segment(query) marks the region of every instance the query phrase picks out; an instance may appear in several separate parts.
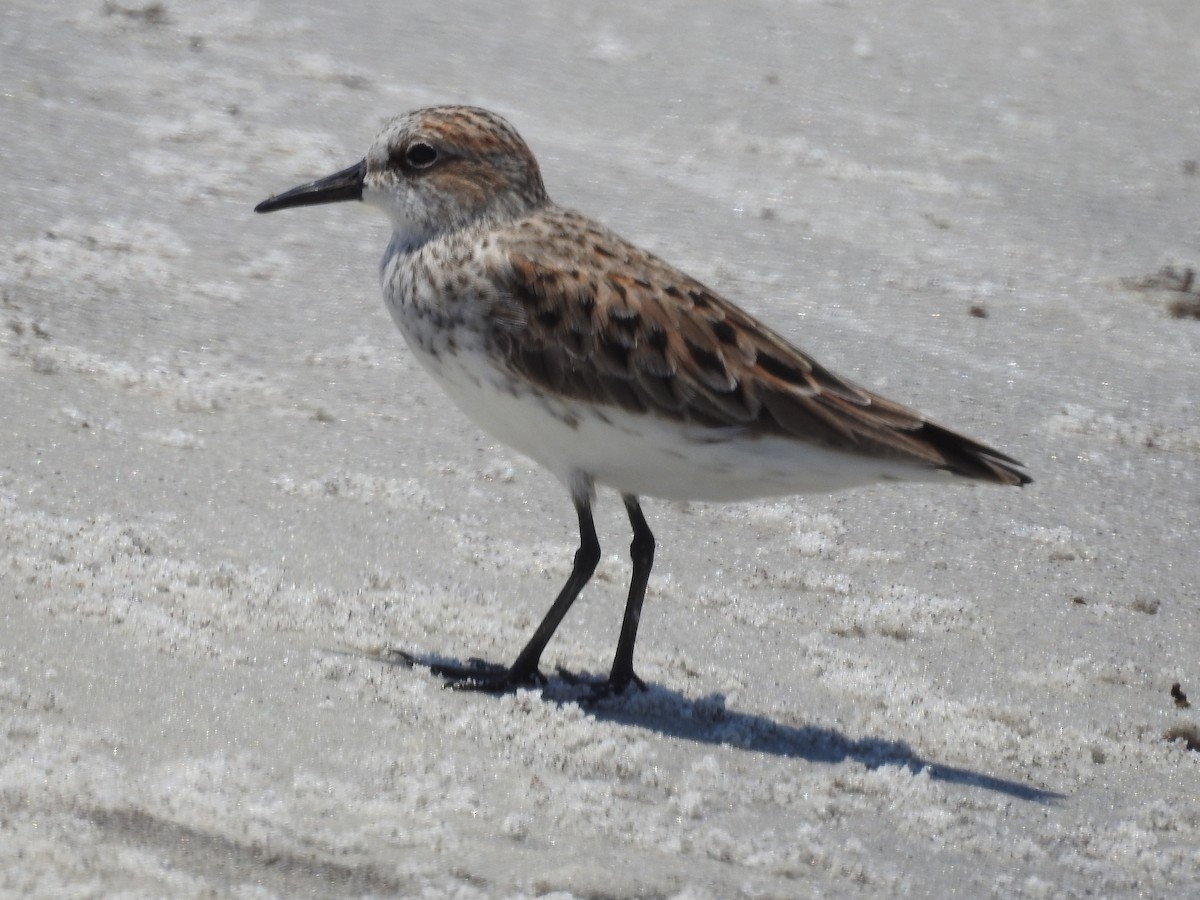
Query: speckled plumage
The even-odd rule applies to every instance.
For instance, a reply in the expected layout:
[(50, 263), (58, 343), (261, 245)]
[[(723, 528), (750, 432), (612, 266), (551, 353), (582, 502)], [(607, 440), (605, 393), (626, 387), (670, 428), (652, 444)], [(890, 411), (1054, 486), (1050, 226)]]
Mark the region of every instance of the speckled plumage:
[(1017, 485), (1030, 481), (1014, 459), (832, 374), (781, 336), (696, 280), (591, 220), (550, 202), (535, 158), (513, 128), (497, 115), (474, 107), (448, 106), (418, 110), (391, 120), (357, 166), (263, 202), (258, 210), (359, 198), (384, 210), (394, 231), (381, 265), (382, 288), (390, 313), (421, 362), (463, 410), (489, 432), (544, 465), (567, 485), (580, 516), (581, 546), (571, 578), (533, 640), (510, 669), (495, 672), (439, 666), (444, 675), (485, 687), (503, 687), (537, 678), (537, 659), (599, 557), (589, 509), (596, 483), (622, 492), (635, 530), (635, 570), (622, 638), (607, 689), (620, 689), (633, 680), (632, 645), (654, 545), (636, 497), (727, 500), (832, 490), (875, 481), (949, 478)]

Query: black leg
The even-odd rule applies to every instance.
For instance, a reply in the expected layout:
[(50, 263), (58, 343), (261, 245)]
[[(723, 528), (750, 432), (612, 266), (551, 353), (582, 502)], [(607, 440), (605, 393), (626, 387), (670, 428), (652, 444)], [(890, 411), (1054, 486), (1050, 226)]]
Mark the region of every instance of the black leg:
[(644, 517), (637, 497), (626, 494), (623, 498), (633, 531), (633, 538), (630, 548), (633, 569), (628, 598), (617, 648), (608, 683), (609, 691), (616, 693), (623, 691), (631, 682), (644, 690), (646, 685), (635, 675), (633, 667), (633, 654), (645, 593), (653, 563), (655, 547), (655, 539)]
[[(507, 669), (485, 665), (460, 667), (436, 664), (430, 666), (430, 671), (445, 678), (456, 688), (490, 691), (504, 691), (520, 686), (545, 682), (538, 668), (540, 658), (546, 646), (573, 603), (594, 572), (600, 558), (601, 551), (595, 530), (588, 496), (572, 498), (577, 512), (580, 535), (580, 545), (575, 555), (573, 567), (569, 577), (550, 609), (512, 666)], [(421, 662), (406, 654), (400, 655), (410, 663)]]
[(538, 677), (538, 663), (546, 646), (569, 609), (593, 574), (602, 553), (595, 530), (589, 500), (585, 498), (575, 500), (580, 532), (580, 546), (576, 552), (571, 574), (548, 612), (525, 647), (509, 670), (510, 676), (525, 679)]
[(637, 497), (625, 493), (623, 498), (634, 534), (630, 549), (633, 567), (629, 593), (614, 661), (608, 679), (601, 682), (586, 681), (560, 669), (560, 673), (568, 683), (587, 685), (592, 690), (589, 699), (596, 700), (622, 693), (631, 683), (644, 690), (646, 685), (635, 673), (633, 667), (633, 655), (645, 592), (653, 563), (655, 540), (642, 512)]

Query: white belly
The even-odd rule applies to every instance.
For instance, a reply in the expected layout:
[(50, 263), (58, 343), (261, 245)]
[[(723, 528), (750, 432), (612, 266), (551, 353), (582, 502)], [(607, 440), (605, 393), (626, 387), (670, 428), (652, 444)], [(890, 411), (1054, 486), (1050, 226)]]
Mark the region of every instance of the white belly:
[(743, 428), (712, 428), (683, 424), (650, 415), (630, 413), (614, 407), (593, 407), (576, 401), (551, 397), (510, 379), (477, 351), (432, 357), (413, 347), (414, 352), (458, 407), (486, 432), (550, 470), (569, 487), (578, 473), (624, 493), (678, 500), (736, 501), (772, 496), (826, 492), (887, 480), (955, 480), (937, 470), (835, 451), (777, 436), (755, 436)]

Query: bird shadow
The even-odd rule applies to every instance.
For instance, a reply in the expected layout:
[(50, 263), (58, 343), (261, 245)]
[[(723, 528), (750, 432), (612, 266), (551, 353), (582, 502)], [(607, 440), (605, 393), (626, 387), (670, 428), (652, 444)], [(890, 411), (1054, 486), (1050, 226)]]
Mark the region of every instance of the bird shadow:
[(925, 772), (931, 780), (984, 789), (1022, 800), (1046, 803), (1063, 799), (1065, 795), (966, 768), (931, 761), (920, 756), (906, 742), (874, 737), (852, 739), (838, 730), (811, 725), (801, 726), (784, 725), (765, 716), (728, 709), (723, 695), (715, 693), (695, 700), (653, 685), (647, 690), (668, 698), (661, 708), (653, 712), (641, 710), (636, 704), (623, 705), (619, 701), (600, 701), (589, 710), (599, 720), (643, 728), (668, 736), (699, 743), (727, 746), (815, 763), (832, 764), (854, 761), (872, 770), (887, 766), (904, 768), (914, 773)]
[[(587, 673), (577, 674), (561, 671), (559, 675), (546, 678), (545, 684), (531, 690), (540, 692), (542, 699), (560, 706), (577, 703), (597, 720), (642, 729), (693, 743), (735, 748), (821, 764), (835, 764), (853, 760), (871, 770), (892, 766), (927, 775), (931, 780), (986, 790), (1024, 801), (1051, 803), (1065, 798), (1063, 794), (976, 771), (923, 758), (905, 742), (872, 737), (853, 739), (834, 729), (816, 726), (790, 726), (761, 715), (729, 709), (723, 694), (715, 693), (696, 699), (656, 684), (648, 684), (644, 691), (631, 688), (618, 696), (592, 700), (587, 684), (595, 679)], [(408, 656), (389, 651), (374, 658), (387, 664), (411, 668), (413, 664), (426, 668), (438, 665), (464, 666), (460, 661), (438, 655)]]

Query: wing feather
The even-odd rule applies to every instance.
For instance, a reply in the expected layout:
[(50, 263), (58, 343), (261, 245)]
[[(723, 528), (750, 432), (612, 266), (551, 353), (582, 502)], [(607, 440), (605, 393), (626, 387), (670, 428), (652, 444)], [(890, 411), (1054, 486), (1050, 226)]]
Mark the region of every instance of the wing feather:
[(560, 237), (585, 234), (588, 241), (551, 240), (519, 229), (503, 247), (506, 263), (497, 315), (503, 320), (495, 339), (510, 371), (542, 389), (580, 400), (689, 424), (752, 430), (866, 455), (886, 457), (944, 469), (973, 478), (1009, 484), (1029, 482), (1016, 461), (980, 443), (929, 421), (919, 414), (838, 377), (762, 323), (690, 277), (577, 214), (558, 210)]

